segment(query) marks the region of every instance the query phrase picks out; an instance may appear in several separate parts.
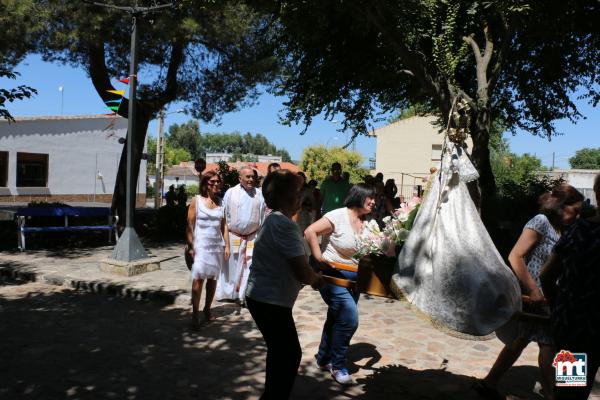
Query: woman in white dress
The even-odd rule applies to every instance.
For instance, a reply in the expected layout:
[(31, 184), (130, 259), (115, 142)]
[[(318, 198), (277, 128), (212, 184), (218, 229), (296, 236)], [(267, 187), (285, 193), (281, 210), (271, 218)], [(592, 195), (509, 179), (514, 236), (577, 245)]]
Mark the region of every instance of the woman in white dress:
[(186, 235), (188, 252), (193, 261), (191, 272), (192, 280), (192, 304), (193, 310), (192, 323), (195, 328), (199, 325), (198, 312), (203, 283), (206, 279), (206, 292), (205, 305), (203, 311), (206, 321), (211, 321), (215, 319), (209, 310), (216, 291), (217, 279), (225, 261), (229, 258), (230, 252), (228, 232), (220, 199), (218, 195), (221, 185), (221, 180), (218, 174), (212, 170), (203, 175), (200, 181), (200, 195), (195, 196), (189, 207)]

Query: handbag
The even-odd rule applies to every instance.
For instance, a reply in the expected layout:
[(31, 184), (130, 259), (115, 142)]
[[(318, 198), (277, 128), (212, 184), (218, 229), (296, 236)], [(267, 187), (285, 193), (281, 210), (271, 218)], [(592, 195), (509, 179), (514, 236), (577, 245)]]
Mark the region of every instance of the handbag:
[(191, 271), (192, 266), (194, 261), (194, 259), (190, 254), (188, 250), (189, 248), (187, 244), (184, 247), (184, 257), (187, 268)]

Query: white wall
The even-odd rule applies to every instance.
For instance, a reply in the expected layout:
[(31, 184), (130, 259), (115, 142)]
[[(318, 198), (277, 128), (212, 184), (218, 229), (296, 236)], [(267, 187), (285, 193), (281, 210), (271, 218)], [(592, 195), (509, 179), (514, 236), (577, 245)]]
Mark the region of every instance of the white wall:
[[(114, 188), (120, 155), (124, 145), (118, 142), (118, 138), (126, 136), (127, 120), (123, 118), (116, 118), (100, 116), (80, 117), (23, 118), (14, 123), (0, 122), (0, 151), (9, 151), (8, 185), (0, 195), (59, 194), (112, 194)], [(16, 187), (17, 152), (48, 154), (48, 188), (30, 188)], [(145, 193), (146, 161), (141, 162), (138, 192)], [(98, 179), (98, 172), (100, 172), (102, 179)]]

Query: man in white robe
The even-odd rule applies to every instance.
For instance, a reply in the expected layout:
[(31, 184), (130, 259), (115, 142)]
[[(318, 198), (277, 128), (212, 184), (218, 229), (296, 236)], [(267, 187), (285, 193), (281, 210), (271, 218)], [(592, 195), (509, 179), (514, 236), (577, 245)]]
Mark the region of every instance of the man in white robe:
[(260, 190), (255, 187), (256, 182), (253, 169), (245, 165), (239, 172), (240, 183), (226, 192), (223, 200), (224, 212), (229, 232), (231, 251), (229, 261), (225, 263), (218, 280), (216, 295), (217, 300), (243, 300), (250, 267), (252, 262), (252, 255), (256, 234), (265, 217), (265, 203)]

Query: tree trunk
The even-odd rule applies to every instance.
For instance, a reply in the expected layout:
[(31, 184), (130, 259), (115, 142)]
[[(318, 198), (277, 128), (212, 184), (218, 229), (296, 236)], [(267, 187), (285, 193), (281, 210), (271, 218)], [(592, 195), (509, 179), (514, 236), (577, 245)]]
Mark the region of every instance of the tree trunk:
[[(138, 111), (136, 114), (136, 131), (134, 132), (136, 144), (133, 151), (132, 189), (134, 192), (134, 203), (137, 199), (137, 191), (141, 159), (145, 142), (146, 133), (150, 120), (146, 113), (140, 110), (143, 106), (138, 102)], [(111, 207), (114, 213), (119, 216), (119, 225), (123, 226), (125, 222), (126, 194), (127, 160), (127, 145), (124, 144), (119, 163)], [(130, 137), (129, 131), (127, 134), (127, 141)], [(147, 183), (143, 181), (143, 186)]]
[(473, 141), (472, 160), (480, 175), (478, 182), (479, 194), (479, 199), (473, 199), (480, 210), (482, 219), (489, 231), (494, 223), (493, 203), (496, 192), (496, 185), (494, 176), (491, 167), (489, 145), (489, 135), (491, 124), (488, 108), (483, 108), (476, 111), (474, 121), (472, 122), (471, 133)]

